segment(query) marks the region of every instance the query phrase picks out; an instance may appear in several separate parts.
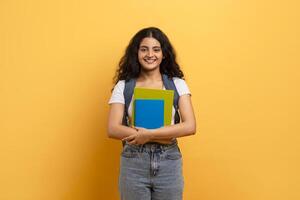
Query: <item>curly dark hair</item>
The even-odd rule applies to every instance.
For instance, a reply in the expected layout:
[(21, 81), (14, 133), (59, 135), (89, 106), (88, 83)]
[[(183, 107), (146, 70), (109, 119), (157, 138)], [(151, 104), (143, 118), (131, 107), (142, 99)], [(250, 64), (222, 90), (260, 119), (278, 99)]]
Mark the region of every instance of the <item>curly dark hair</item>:
[(133, 78), (137, 78), (140, 74), (141, 66), (138, 60), (138, 54), (139, 46), (142, 40), (146, 37), (150, 37), (154, 38), (160, 42), (161, 47), (164, 58), (160, 65), (160, 73), (165, 74), (170, 78), (176, 77), (183, 78), (184, 76), (183, 72), (181, 71), (180, 67), (176, 61), (176, 55), (175, 51), (170, 42), (168, 38), (159, 28), (153, 27), (149, 27), (143, 29), (136, 33), (129, 43), (125, 51), (125, 55), (120, 59), (119, 63), (118, 68), (114, 77), (115, 84), (120, 80), (124, 80), (126, 81)]

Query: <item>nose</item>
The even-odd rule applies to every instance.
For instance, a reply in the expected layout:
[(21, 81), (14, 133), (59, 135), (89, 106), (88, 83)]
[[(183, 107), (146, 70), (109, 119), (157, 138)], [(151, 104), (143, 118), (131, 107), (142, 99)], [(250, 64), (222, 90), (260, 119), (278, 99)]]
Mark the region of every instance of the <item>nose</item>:
[(151, 50), (150, 49), (147, 53), (148, 58), (149, 57), (152, 57), (153, 55), (153, 51)]

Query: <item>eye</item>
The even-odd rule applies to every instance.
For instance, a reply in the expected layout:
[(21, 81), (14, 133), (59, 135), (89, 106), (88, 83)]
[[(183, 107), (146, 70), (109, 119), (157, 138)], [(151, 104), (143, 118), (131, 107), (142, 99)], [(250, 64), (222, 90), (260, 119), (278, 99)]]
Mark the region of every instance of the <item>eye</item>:
[(141, 52), (145, 52), (146, 50), (146, 48), (141, 48), (140, 50)]
[(156, 52), (160, 52), (162, 50), (158, 48), (157, 48), (153, 50)]

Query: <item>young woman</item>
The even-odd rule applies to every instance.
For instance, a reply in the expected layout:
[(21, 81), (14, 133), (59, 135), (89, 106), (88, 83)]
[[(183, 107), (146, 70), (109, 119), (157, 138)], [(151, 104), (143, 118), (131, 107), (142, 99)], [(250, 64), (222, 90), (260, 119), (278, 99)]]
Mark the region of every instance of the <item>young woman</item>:
[[(160, 29), (154, 27), (150, 27), (141, 30), (132, 38), (125, 52), (125, 55), (121, 58), (115, 78), (115, 85), (111, 97), (109, 101), (110, 107), (108, 122), (108, 137), (121, 140), (124, 142), (120, 163), (119, 186), (119, 190), (122, 200), (182, 200), (182, 195), (184, 182), (182, 172), (182, 157), (176, 138), (195, 134), (196, 130), (196, 124), (191, 99), (191, 94), (187, 85), (183, 78), (184, 76), (177, 62), (174, 50), (168, 38)], [(155, 129), (147, 129), (123, 124), (123, 117), (125, 106), (124, 93), (125, 82), (132, 79), (136, 81), (135, 87), (165, 89), (164, 83), (162, 78), (163, 74), (168, 76), (175, 84), (179, 97), (178, 103), (181, 120), (179, 123), (174, 123), (175, 110), (173, 105), (173, 117), (171, 125)], [(131, 101), (127, 112), (130, 120), (132, 113), (132, 103)]]

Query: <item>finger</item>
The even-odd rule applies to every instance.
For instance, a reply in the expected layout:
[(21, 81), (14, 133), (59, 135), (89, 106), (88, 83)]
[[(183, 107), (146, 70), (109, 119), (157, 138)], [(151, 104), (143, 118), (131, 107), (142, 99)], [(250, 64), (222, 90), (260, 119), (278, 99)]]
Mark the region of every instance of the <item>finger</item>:
[(127, 137), (122, 139), (122, 141), (129, 141), (135, 138), (133, 136), (129, 136)]
[(136, 140), (132, 140), (132, 141), (127, 142), (130, 144), (136, 144)]

